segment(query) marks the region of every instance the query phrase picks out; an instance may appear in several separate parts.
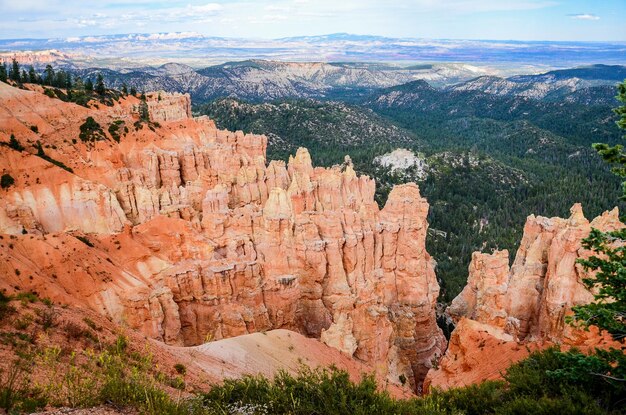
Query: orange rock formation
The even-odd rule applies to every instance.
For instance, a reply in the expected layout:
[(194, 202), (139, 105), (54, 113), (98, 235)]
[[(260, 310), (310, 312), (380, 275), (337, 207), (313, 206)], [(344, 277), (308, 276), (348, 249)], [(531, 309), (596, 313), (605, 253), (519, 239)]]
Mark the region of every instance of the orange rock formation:
[[(0, 147), (0, 171), (15, 178), (15, 184), (0, 193), (0, 273), (0, 288), (36, 291), (54, 300), (91, 308), (117, 322), (171, 345), (198, 345), (208, 341), (273, 329), (290, 329), (314, 338), (375, 367), (377, 373), (395, 384), (403, 374), (417, 390), (433, 359), (445, 349), (445, 339), (436, 324), (434, 309), (439, 290), (432, 260), (425, 248), (428, 204), (413, 183), (394, 188), (383, 210), (374, 202), (374, 180), (356, 175), (350, 163), (328, 169), (313, 167), (307, 149), (301, 149), (287, 162), (265, 160), (266, 137), (218, 130), (207, 117), (191, 118), (189, 95), (148, 94), (147, 101), (151, 119), (161, 126), (136, 125), (140, 100), (130, 96), (111, 106), (93, 103), (89, 109), (0, 83), (0, 140), (6, 142), (13, 133), (26, 151)], [(79, 138), (79, 127), (90, 115), (107, 131), (115, 123), (123, 133), (119, 143), (111, 139), (83, 143)], [(35, 142), (40, 141), (47, 156), (70, 167), (71, 173), (36, 155)]]
[(529, 216), (524, 229), (524, 234), (513, 265), (509, 269), (509, 256), (507, 251), (497, 251), (492, 254), (474, 253), (469, 268), (468, 284), (448, 308), (448, 313), (457, 323), (450, 340), (448, 349), (439, 363), (438, 369), (429, 371), (425, 385), (443, 388), (465, 385), (499, 377), (507, 367), (527, 356), (529, 351), (560, 343), (566, 347), (575, 346), (584, 350), (613, 344), (609, 336), (599, 334), (596, 328), (586, 331), (576, 329), (565, 323), (565, 317), (575, 305), (589, 303), (594, 298), (581, 281), (589, 275), (575, 260), (591, 255), (581, 245), (581, 240), (588, 235), (592, 227), (605, 231), (622, 228), (617, 209), (607, 212), (590, 222), (584, 216), (579, 204), (572, 206), (570, 219)]

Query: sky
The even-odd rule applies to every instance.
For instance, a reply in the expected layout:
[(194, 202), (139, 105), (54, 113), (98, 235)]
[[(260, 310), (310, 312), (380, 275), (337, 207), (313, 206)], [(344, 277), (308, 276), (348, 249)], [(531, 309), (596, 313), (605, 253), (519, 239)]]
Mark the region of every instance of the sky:
[(195, 32), (208, 36), (252, 38), (275, 38), (344, 32), (354, 34), (417, 38), (456, 39), (610, 41), (626, 41), (626, 0), (360, 0), (211, 0), (197, 1), (99, 0), (0, 0), (0, 39), (30, 38), (62, 38), (111, 34), (143, 33)]

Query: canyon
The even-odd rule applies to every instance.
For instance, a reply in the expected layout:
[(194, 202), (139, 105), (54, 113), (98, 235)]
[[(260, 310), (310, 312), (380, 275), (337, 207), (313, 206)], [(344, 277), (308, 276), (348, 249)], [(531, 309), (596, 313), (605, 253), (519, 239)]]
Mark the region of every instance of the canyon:
[[(439, 292), (432, 259), (425, 250), (428, 205), (414, 183), (395, 187), (382, 210), (374, 201), (375, 182), (370, 178), (356, 175), (348, 157), (343, 165), (330, 168), (314, 168), (308, 151), (302, 148), (287, 162), (265, 160), (266, 137), (218, 130), (208, 117), (191, 118), (189, 95), (158, 93), (146, 94), (151, 123), (138, 124), (141, 100), (128, 96), (109, 106), (92, 103), (90, 109), (0, 83), (0, 140), (7, 142), (12, 134), (25, 150), (21, 151), (5, 146), (0, 154), (1, 172), (15, 179), (0, 198), (0, 255), (1, 289), (33, 291), (54, 301), (92, 309), (118, 324), (170, 345), (187, 346), (269, 330), (286, 329), (312, 337), (372, 367), (377, 374), (392, 384), (407, 383), (417, 391), (434, 358), (444, 353), (446, 342), (433, 313)], [(109, 132), (114, 124), (124, 133), (118, 142), (107, 135), (105, 140), (76, 140), (88, 116)], [(38, 146), (46, 157), (37, 156)]]
[[(591, 301), (592, 295), (581, 282), (586, 275), (575, 260), (589, 255), (580, 245), (592, 226), (605, 231), (622, 227), (616, 209), (588, 222), (577, 204), (569, 219), (529, 216), (513, 266), (506, 251), (473, 254), (467, 286), (446, 312), (457, 325), (448, 344), (437, 324), (435, 311), (439, 292), (434, 261), (426, 250), (428, 203), (415, 183), (394, 186), (382, 208), (374, 201), (375, 180), (357, 175), (348, 156), (342, 164), (328, 168), (314, 167), (308, 150), (301, 148), (287, 162), (266, 160), (267, 137), (221, 130), (207, 116), (192, 117), (190, 95), (155, 92), (145, 95), (150, 121), (141, 120), (142, 100), (129, 95), (106, 105), (92, 101), (87, 108), (48, 97), (35, 85), (22, 90), (0, 82), (0, 142), (0, 173), (14, 180), (0, 192), (0, 288), (8, 292), (31, 291), (59, 303), (89, 310), (167, 347), (210, 351), (250, 347), (246, 339), (261, 339), (266, 331), (273, 340), (293, 333), (302, 347), (346, 359), (343, 367), (367, 368), (392, 387), (408, 387), (420, 394), (422, 386), (448, 388), (498, 377), (510, 364), (525, 357), (530, 350), (556, 344), (589, 348), (612, 343), (595, 330), (585, 332), (564, 324), (572, 305)], [(83, 139), (81, 127), (90, 116), (103, 129), (100, 139)], [(275, 356), (285, 352), (283, 347), (266, 353)], [(20, 147), (8, 144), (12, 135)], [(249, 365), (243, 358), (238, 367)]]

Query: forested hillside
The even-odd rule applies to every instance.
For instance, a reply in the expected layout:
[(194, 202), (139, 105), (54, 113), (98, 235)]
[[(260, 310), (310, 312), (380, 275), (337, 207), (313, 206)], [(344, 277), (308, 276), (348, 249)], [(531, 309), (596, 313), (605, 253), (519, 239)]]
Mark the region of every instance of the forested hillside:
[(261, 104), (253, 104), (231, 99), (222, 99), (199, 107), (198, 111), (211, 117), (222, 128), (233, 130), (259, 131), (267, 135), (269, 140), (268, 159), (286, 159), (300, 147), (308, 147), (315, 164), (327, 166), (343, 162), (346, 154), (350, 155), (361, 171), (367, 171), (367, 166), (375, 156), (390, 151), (395, 148), (414, 145), (418, 141), (415, 135), (386, 120), (369, 109), (356, 107), (338, 101), (324, 102), (313, 100), (292, 100)]
[[(377, 200), (382, 203), (393, 184), (416, 180), (431, 204), (429, 250), (438, 262), (437, 275), (441, 280), (443, 300), (450, 301), (464, 285), (471, 253), (476, 250), (513, 249), (518, 244), (526, 217), (531, 213), (549, 216), (567, 216), (570, 207), (576, 202), (581, 202), (588, 216), (594, 216), (614, 206), (619, 183), (590, 147), (593, 142), (614, 142), (620, 137), (613, 114), (615, 89), (606, 85), (580, 85), (567, 92), (560, 83), (529, 86), (529, 82), (546, 82), (543, 76), (534, 81), (527, 77), (522, 80), (526, 87), (506, 93), (497, 87), (490, 93), (475, 89), (477, 80), (447, 88), (435, 88), (422, 80), (382, 90), (355, 104), (301, 100), (282, 101), (265, 104), (252, 104), (230, 99), (217, 101), (197, 107), (198, 111), (213, 117), (221, 128), (266, 134), (270, 137), (268, 152), (270, 158), (286, 159), (299, 146), (308, 146), (317, 165), (341, 164), (348, 153), (358, 171), (377, 178)], [(406, 148), (419, 155), (426, 167), (423, 173), (414, 168), (394, 169), (376, 163), (375, 158), (397, 148)], [(535, 98), (527, 95), (529, 91), (543, 90), (542, 95)], [(558, 73), (550, 78), (561, 80), (565, 75)]]

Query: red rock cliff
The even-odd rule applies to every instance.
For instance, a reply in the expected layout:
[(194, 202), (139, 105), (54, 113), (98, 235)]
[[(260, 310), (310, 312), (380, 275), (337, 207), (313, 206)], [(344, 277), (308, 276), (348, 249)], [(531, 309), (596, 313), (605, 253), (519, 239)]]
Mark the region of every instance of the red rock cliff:
[[(6, 141), (14, 133), (26, 151), (0, 147), (0, 168), (15, 179), (15, 184), (0, 193), (0, 254), (1, 288), (30, 289), (57, 300), (93, 308), (114, 320), (170, 344), (194, 345), (215, 339), (280, 328), (298, 331), (370, 364), (393, 384), (403, 375), (418, 389), (433, 360), (445, 347), (445, 340), (436, 324), (434, 309), (439, 290), (432, 260), (425, 248), (428, 204), (413, 183), (394, 188), (383, 210), (374, 202), (374, 180), (356, 175), (350, 163), (328, 169), (313, 167), (308, 151), (302, 148), (287, 163), (265, 160), (266, 137), (218, 130), (207, 117), (191, 118), (188, 95), (147, 94), (151, 119), (161, 127), (135, 126), (139, 101), (131, 96), (110, 107), (85, 108), (0, 84), (0, 139)], [(85, 144), (78, 139), (79, 127), (91, 115), (105, 130), (116, 122), (123, 133), (118, 144), (110, 139)], [(35, 142), (40, 140), (47, 155), (73, 169), (69, 172), (35, 155)]]
[(426, 381), (427, 386), (446, 388), (465, 385), (499, 377), (502, 372), (513, 363), (527, 356), (529, 351), (561, 343), (566, 347), (575, 346), (586, 350), (611, 343), (609, 336), (599, 334), (593, 326), (589, 332), (576, 329), (565, 323), (565, 317), (575, 305), (589, 303), (594, 298), (581, 281), (589, 275), (575, 260), (591, 255), (581, 247), (581, 240), (588, 235), (592, 227), (605, 231), (618, 229), (623, 226), (619, 219), (617, 209), (607, 212), (590, 222), (584, 216), (579, 204), (572, 206), (570, 219), (529, 216), (524, 229), (524, 234), (513, 264), (510, 268), (508, 251), (497, 251), (492, 254), (474, 253), (469, 268), (467, 287), (452, 301), (447, 313), (458, 323), (450, 339), (449, 347), (436, 369), (429, 372)]

